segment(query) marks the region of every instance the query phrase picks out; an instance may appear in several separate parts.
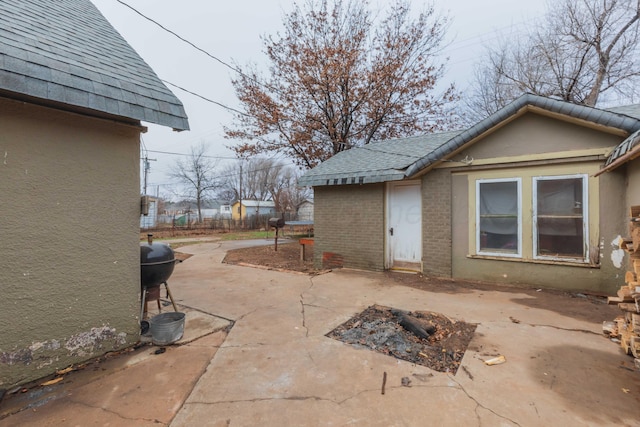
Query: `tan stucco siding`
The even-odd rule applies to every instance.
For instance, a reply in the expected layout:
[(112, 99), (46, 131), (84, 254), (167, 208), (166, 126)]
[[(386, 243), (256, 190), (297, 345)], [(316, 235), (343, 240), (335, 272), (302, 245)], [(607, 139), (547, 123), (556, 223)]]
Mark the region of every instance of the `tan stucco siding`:
[[(595, 178), (591, 176), (602, 164), (598, 162), (575, 164), (559, 164), (522, 168), (509, 168), (455, 173), (452, 181), (453, 203), (452, 276), (458, 278), (573, 290), (584, 290), (607, 294), (614, 293), (625, 270), (617, 260), (611, 242), (618, 234), (624, 207), (620, 202), (624, 197), (624, 186), (619, 176), (611, 175), (605, 178)], [(535, 260), (533, 254), (532, 191), (533, 177), (577, 175), (588, 175), (588, 224), (589, 260), (594, 262), (556, 262), (549, 260)], [(520, 178), (522, 191), (522, 255), (516, 258), (494, 259), (475, 255), (476, 240), (475, 208), (476, 180), (481, 179), (500, 179), (505, 178)]]
[[(626, 201), (626, 207), (629, 208), (632, 206), (640, 206), (640, 158), (631, 161), (622, 167), (615, 170), (613, 173), (626, 173), (626, 192), (627, 196)], [(628, 218), (630, 212), (628, 208), (626, 212)], [(609, 172), (602, 175), (605, 176), (610, 174), (613, 172)]]
[[(623, 237), (631, 237), (631, 230), (629, 220), (631, 216), (631, 207), (640, 206), (640, 159), (636, 158), (610, 172), (607, 172), (601, 175), (601, 179), (615, 180), (620, 183), (619, 186), (623, 192), (622, 197), (624, 201), (624, 208), (620, 222), (620, 226), (617, 230), (618, 234)], [(615, 247), (614, 242), (610, 242), (611, 258), (618, 261), (623, 267), (631, 270), (632, 266), (628, 254), (621, 249)]]
[(86, 117), (0, 98), (0, 236), (0, 270), (2, 274), (2, 297), (0, 301), (0, 388), (35, 379), (72, 364), (136, 342), (139, 337), (139, 186), (139, 128)]
[(601, 245), (601, 261), (603, 270), (608, 286), (608, 295), (615, 295), (617, 291), (624, 282), (624, 277), (629, 265), (629, 255), (619, 248), (618, 237), (628, 235), (629, 227), (629, 212), (623, 202), (627, 193), (625, 182), (626, 178), (623, 169), (599, 176), (601, 190), (600, 191)]
[(373, 184), (371, 185), (355, 185), (320, 187), (314, 187), (314, 202), (315, 208), (314, 231), (315, 238), (314, 251), (314, 263), (318, 266), (323, 266), (323, 260), (331, 262), (336, 260), (343, 261), (343, 267), (373, 270), (384, 270), (384, 184)]
[(624, 139), (618, 135), (613, 135), (532, 113), (528, 113), (502, 127), (461, 152), (456, 158), (479, 159), (490, 159), (525, 156), (531, 158), (537, 155), (547, 155), (554, 152), (581, 151), (612, 148)]

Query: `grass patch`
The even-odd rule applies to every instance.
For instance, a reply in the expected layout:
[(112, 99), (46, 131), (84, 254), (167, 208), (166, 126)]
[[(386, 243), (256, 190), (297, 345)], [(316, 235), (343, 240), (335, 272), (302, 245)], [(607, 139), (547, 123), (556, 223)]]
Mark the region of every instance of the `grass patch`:
[(253, 231), (244, 231), (223, 233), (219, 234), (220, 239), (225, 241), (232, 240), (242, 240), (259, 239), (263, 239), (269, 237), (274, 238), (274, 232), (271, 232), (255, 230)]

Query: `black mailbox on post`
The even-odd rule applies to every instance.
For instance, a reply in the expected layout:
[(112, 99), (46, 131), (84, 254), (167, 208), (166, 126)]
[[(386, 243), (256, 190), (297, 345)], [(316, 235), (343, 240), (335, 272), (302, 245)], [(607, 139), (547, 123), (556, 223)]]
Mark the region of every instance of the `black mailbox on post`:
[(284, 218), (279, 218), (275, 217), (273, 218), (269, 218), (268, 221), (268, 226), (274, 228), (275, 228), (275, 251), (277, 251), (278, 233), (279, 229), (284, 227), (285, 223)]
[(282, 218), (270, 218), (268, 221), (269, 228), (270, 227), (276, 228), (280, 228), (284, 227), (285, 223), (284, 219)]

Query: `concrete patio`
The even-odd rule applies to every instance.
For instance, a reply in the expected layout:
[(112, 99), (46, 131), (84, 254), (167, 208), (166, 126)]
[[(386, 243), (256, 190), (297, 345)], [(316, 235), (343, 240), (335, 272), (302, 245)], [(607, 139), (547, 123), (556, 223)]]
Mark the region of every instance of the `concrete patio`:
[[(145, 347), (105, 362), (92, 372), (78, 372), (61, 382), (49, 397), (18, 412), (0, 419), (0, 426), (110, 425), (233, 426), (425, 426), (544, 426), (553, 425), (632, 426), (640, 424), (640, 373), (632, 369), (634, 362), (602, 334), (602, 319), (588, 320), (591, 302), (567, 298), (571, 316), (534, 305), (535, 296), (526, 293), (464, 289), (460, 293), (423, 291), (387, 282), (385, 274), (341, 270), (314, 276), (221, 264), (227, 249), (248, 243), (210, 242), (181, 248), (194, 256), (177, 266), (170, 281), (172, 293), (187, 315), (185, 336), (191, 327), (191, 338), (155, 355), (156, 347)], [(429, 310), (479, 325), (457, 374), (439, 372), (328, 338), (324, 335), (373, 303), (408, 310)], [(10, 405), (19, 406), (18, 397), (10, 397), (0, 404), (0, 417)], [(483, 361), (501, 354), (507, 362), (489, 367)], [(403, 376), (412, 379), (409, 388), (400, 384)], [(388, 376), (384, 395), (381, 390), (384, 372)]]

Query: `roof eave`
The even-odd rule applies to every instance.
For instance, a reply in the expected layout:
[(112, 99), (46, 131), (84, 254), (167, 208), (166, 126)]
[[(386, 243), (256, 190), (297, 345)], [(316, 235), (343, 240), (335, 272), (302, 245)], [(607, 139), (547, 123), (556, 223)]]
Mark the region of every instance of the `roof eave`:
[[(638, 130), (628, 138), (616, 147), (610, 155), (604, 167), (592, 176), (596, 177), (606, 172), (612, 171), (618, 167), (640, 156), (640, 130)], [(625, 147), (621, 155), (620, 153), (621, 147)]]
[(363, 174), (361, 175), (356, 174), (344, 175), (326, 176), (318, 177), (301, 177), (298, 181), (297, 185), (300, 187), (314, 187), (329, 186), (352, 185), (374, 184), (395, 181), (399, 181), (405, 179), (405, 175), (403, 171), (391, 171), (382, 174), (370, 175)]

